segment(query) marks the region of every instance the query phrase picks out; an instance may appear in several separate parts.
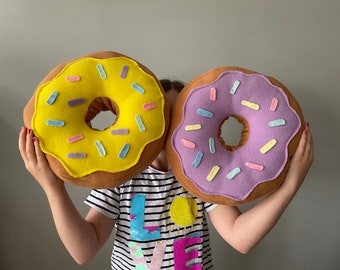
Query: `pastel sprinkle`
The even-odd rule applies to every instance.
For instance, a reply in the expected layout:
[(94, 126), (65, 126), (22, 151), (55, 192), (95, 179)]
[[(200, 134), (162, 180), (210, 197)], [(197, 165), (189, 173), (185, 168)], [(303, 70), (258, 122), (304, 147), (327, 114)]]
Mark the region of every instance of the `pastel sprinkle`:
[(144, 111), (145, 110), (151, 110), (155, 108), (156, 108), (156, 103), (155, 102), (152, 102), (148, 103), (144, 103), (142, 107)]
[(116, 135), (124, 135), (129, 133), (129, 130), (126, 128), (122, 128), (124, 129), (119, 129), (111, 130), (111, 134)]
[(102, 80), (106, 80), (107, 78), (106, 72), (105, 71), (102, 65), (101, 64), (97, 64), (96, 67)]
[(134, 83), (131, 85), (133, 89), (137, 91), (138, 93), (143, 94), (145, 93), (145, 91), (141, 86), (136, 83)]
[(191, 125), (186, 125), (185, 128), (186, 131), (190, 131), (197, 130), (201, 129), (201, 125), (199, 124), (193, 124)]
[(277, 141), (278, 140), (273, 139), (271, 140), (263, 146), (260, 150), (261, 153), (264, 154), (270, 150), (276, 145)]
[(100, 140), (96, 140), (98, 141), (95, 141), (95, 145), (98, 151), (100, 156), (102, 157), (106, 156), (106, 152), (104, 147), (101, 141)]
[(55, 120), (49, 119), (50, 120), (46, 120), (46, 124), (49, 126), (63, 127), (65, 125), (64, 121), (59, 120)]
[(130, 149), (130, 144), (125, 144), (122, 148), (118, 156), (118, 157), (122, 159), (123, 158), (125, 158)]
[(78, 152), (80, 153), (70, 153), (66, 156), (69, 158), (86, 158), (87, 154), (86, 156), (86, 153)]
[(129, 67), (125, 65), (126, 66), (123, 66), (121, 71), (120, 78), (125, 79), (127, 75), (128, 69)]
[(194, 149), (196, 146), (197, 145), (193, 142), (185, 139), (181, 139), (180, 143), (184, 146), (188, 148)]
[(236, 92), (240, 84), (240, 81), (236, 80), (233, 85), (230, 91), (230, 93), (234, 95)]
[(271, 103), (270, 110), (271, 111), (275, 111), (277, 109), (278, 103), (278, 99), (277, 98), (273, 98)]
[(143, 132), (147, 131), (146, 130), (145, 126), (142, 120), (140, 115), (136, 115), (135, 118), (135, 119), (140, 131)]
[(211, 118), (213, 118), (213, 113), (207, 110), (206, 110), (199, 108), (197, 111), (198, 115), (200, 115), (204, 117)]
[(235, 168), (230, 172), (227, 174), (227, 178), (231, 180), (232, 179), (241, 172), (241, 169), (238, 167)]
[(86, 101), (86, 99), (82, 98), (77, 98), (79, 99), (68, 100), (68, 105), (71, 107), (77, 106), (85, 103)]
[(56, 91), (54, 91), (50, 96), (46, 102), (48, 105), (52, 105), (56, 100), (58, 96), (59, 93)]
[(213, 86), (210, 90), (210, 100), (212, 101), (216, 101), (216, 88), (214, 87)]
[(206, 179), (210, 182), (211, 181), (214, 179), (218, 172), (219, 172), (220, 168), (219, 166), (215, 165), (210, 171)]
[(242, 100), (241, 103), (243, 106), (249, 107), (249, 108), (257, 111), (258, 109), (259, 111), (260, 106), (258, 104), (244, 100)]
[(67, 76), (66, 78), (67, 82), (75, 82), (80, 81), (80, 76)]
[(199, 151), (196, 156), (194, 161), (192, 163), (192, 167), (197, 168), (200, 164), (202, 160), (203, 156), (204, 155), (202, 151)]
[(270, 127), (281, 126), (286, 124), (286, 121), (283, 119), (275, 119), (277, 120), (270, 121), (269, 124)]
[(262, 165), (249, 162), (246, 162), (245, 165), (246, 166), (249, 168), (256, 170), (261, 171), (264, 169), (264, 166)]
[(211, 154), (214, 154), (215, 152), (215, 143), (214, 138), (210, 137), (212, 138), (209, 138), (209, 149)]
[(83, 135), (79, 134), (80, 135), (75, 135), (68, 138), (67, 141), (70, 143), (72, 143), (83, 139), (84, 137)]

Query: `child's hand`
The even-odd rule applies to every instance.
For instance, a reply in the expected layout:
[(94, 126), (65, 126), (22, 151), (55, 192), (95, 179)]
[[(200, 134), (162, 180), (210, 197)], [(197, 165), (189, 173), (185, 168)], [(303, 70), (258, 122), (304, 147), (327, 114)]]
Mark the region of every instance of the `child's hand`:
[(303, 182), (312, 164), (314, 157), (314, 148), (313, 139), (309, 128), (309, 124), (307, 123), (300, 140), (299, 144), (295, 153), (291, 160), (290, 166), (286, 176), (286, 178), (283, 184), (285, 186), (290, 186), (294, 189), (298, 189)]
[(38, 140), (33, 134), (32, 130), (22, 127), (19, 137), (19, 149), (23, 160), (25, 164), (26, 168), (39, 183), (46, 192), (50, 189), (53, 189), (57, 187), (64, 186), (62, 181), (56, 176), (49, 166), (48, 162), (44, 154), (41, 150)]

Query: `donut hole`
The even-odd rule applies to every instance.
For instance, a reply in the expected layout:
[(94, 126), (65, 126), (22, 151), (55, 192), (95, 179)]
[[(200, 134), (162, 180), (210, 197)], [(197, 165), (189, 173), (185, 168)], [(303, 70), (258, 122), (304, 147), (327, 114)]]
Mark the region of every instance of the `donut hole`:
[(110, 99), (106, 97), (98, 97), (91, 102), (89, 106), (85, 117), (85, 121), (88, 126), (92, 129), (99, 130), (104, 130), (112, 126), (117, 121), (118, 117), (118, 107), (116, 103)]
[(235, 151), (244, 145), (247, 141), (249, 137), (249, 124), (247, 120), (241, 116), (237, 115), (232, 115), (223, 120), (220, 126), (218, 137), (223, 147), (230, 151)]

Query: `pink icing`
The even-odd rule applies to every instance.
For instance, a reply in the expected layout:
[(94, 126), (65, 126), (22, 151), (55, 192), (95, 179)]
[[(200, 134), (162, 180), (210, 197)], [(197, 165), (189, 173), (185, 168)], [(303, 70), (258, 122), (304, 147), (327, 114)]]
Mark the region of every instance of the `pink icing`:
[[(183, 107), (184, 118), (172, 135), (172, 146), (179, 157), (186, 177), (192, 181), (201, 192), (210, 195), (219, 195), (239, 201), (245, 200), (258, 184), (275, 179), (281, 173), (288, 158), (287, 148), (289, 143), (296, 134), (301, 126), (300, 118), (295, 111), (289, 104), (287, 96), (282, 89), (274, 85), (264, 76), (260, 74), (248, 74), (238, 71), (228, 71), (223, 73), (212, 83), (192, 89), (187, 98)], [(250, 126), (250, 133), (248, 141), (236, 151), (231, 152), (224, 148), (217, 137), (219, 127), (227, 117), (232, 115), (239, 115), (247, 119)], [(277, 141), (274, 147), (263, 155), (259, 150), (273, 138)], [(213, 166), (221, 167), (211, 182), (206, 179)], [(255, 110), (240, 104), (245, 100), (259, 105), (259, 109)], [(278, 119), (285, 119), (285, 125), (271, 127), (268, 123)], [(204, 154), (198, 167), (192, 165), (199, 151)], [(213, 114), (213, 118), (205, 117), (196, 112), (201, 109), (208, 111)], [(192, 130), (184, 130), (186, 125), (200, 124), (202, 129)], [(209, 143), (210, 137), (215, 139), (215, 151), (211, 153)], [(231, 180), (226, 176), (236, 168), (241, 169)], [(263, 170), (257, 170), (246, 165), (250, 163), (257, 164), (263, 166)], [(183, 140), (195, 143), (195, 148), (189, 148), (182, 144)], [(210, 99), (211, 88), (216, 88), (216, 100)], [(240, 81), (236, 91), (231, 91), (235, 81)], [(274, 111), (272, 103), (273, 99), (278, 101)]]

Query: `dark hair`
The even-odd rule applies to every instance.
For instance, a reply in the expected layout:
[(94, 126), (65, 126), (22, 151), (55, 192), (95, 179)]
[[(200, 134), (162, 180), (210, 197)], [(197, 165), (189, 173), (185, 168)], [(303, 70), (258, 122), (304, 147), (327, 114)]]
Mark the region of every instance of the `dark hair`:
[(184, 87), (185, 86), (184, 83), (178, 80), (170, 81), (172, 80), (166, 79), (161, 79), (160, 82), (163, 88), (164, 92), (167, 92), (171, 90), (172, 89), (177, 90), (175, 91), (180, 92)]

